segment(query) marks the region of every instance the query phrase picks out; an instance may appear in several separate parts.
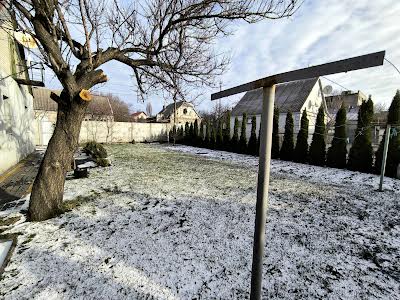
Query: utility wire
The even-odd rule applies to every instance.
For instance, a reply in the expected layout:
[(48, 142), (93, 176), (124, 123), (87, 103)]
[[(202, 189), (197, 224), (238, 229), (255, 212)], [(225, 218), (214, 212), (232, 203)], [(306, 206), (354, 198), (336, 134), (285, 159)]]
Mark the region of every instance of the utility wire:
[(400, 70), (390, 61), (386, 58), (383, 59), (386, 61), (395, 68), (395, 69), (400, 75)]

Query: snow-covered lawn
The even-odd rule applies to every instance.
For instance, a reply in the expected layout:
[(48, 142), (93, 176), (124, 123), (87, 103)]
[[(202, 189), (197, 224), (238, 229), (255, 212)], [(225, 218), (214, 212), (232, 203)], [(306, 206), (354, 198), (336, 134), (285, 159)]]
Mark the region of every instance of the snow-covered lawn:
[[(78, 207), (54, 219), (38, 223), (17, 222), (6, 233), (19, 233), (17, 247), (0, 283), (0, 298), (9, 299), (245, 299), (249, 292), (258, 159), (248, 156), (181, 146), (131, 144), (106, 147), (113, 157), (113, 167), (92, 169), (88, 179), (66, 180), (65, 199), (81, 203)], [(270, 299), (397, 299), (400, 292), (400, 181), (387, 179), (385, 183), (386, 192), (376, 192), (379, 178), (373, 175), (274, 161), (272, 167), (270, 206), (266, 234), (266, 254), (264, 266), (264, 297)], [(8, 212), (10, 216), (17, 216), (18, 212)]]

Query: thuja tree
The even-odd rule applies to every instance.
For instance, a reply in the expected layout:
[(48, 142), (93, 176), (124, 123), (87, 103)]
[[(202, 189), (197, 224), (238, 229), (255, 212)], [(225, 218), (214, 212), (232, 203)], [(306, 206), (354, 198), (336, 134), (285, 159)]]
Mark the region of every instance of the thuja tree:
[(202, 147), (204, 146), (204, 141), (205, 137), (204, 132), (204, 123), (202, 120), (200, 124), (199, 135), (199, 146), (203, 146)]
[(310, 164), (321, 166), (325, 165), (326, 156), (325, 129), (326, 131), (325, 122), (325, 114), (324, 109), (322, 103), (318, 111), (315, 127), (312, 140), (309, 151), (309, 160)]
[(230, 150), (231, 134), (231, 124), (230, 126), (231, 118), (231, 112), (228, 110), (226, 113), (225, 122), (225, 126), (223, 138), (224, 149), (229, 150)]
[(194, 123), (193, 130), (193, 135), (194, 145), (198, 145), (199, 143), (199, 131), (198, 120), (196, 119)]
[(184, 134), (184, 141), (183, 139), (184, 144), (188, 144), (189, 143), (190, 135), (190, 126), (188, 122), (185, 123)]
[[(396, 177), (397, 172), (397, 168), (400, 163), (400, 113), (400, 92), (398, 89), (395, 95), (389, 108), (387, 120), (387, 124), (392, 125), (397, 132), (395, 135), (393, 128), (391, 133), (388, 148), (387, 158), (385, 172), (385, 176)], [(376, 172), (381, 172), (381, 168), (383, 152), (384, 144), (384, 138), (383, 138), (376, 153), (375, 168)], [(386, 128), (385, 130), (385, 136), (386, 134)]]
[(218, 120), (217, 127), (216, 146), (216, 148), (219, 149), (223, 149), (223, 136), (222, 123), (222, 119)]
[(364, 101), (360, 107), (358, 114), (358, 118), (357, 127), (355, 134), (355, 138), (349, 153), (348, 169), (356, 171), (365, 172), (372, 172), (373, 155), (371, 131), (371, 124), (373, 116), (373, 102), (370, 96), (368, 101)]
[(118, 61), (130, 67), (139, 92), (142, 96), (148, 92), (162, 90), (171, 94), (179, 89), (181, 95), (213, 83), (214, 75), (220, 74), (227, 62), (211, 48), (216, 39), (230, 32), (228, 26), (238, 19), (254, 22), (269, 18), (274, 19), (291, 15), (298, 7), (297, 1), (289, 0), (277, 1), (243, 0), (234, 1), (174, 0), (170, 1), (156, 0), (141, 1), (75, 0), (68, 1), (48, 0), (4, 0), (1, 5), (7, 8), (15, 19), (16, 27), (33, 36), (38, 46), (36, 53), (59, 81), (63, 89), (59, 96), (52, 94), (51, 98), (58, 103), (58, 114), (55, 128), (32, 188), (28, 213), (30, 220), (43, 220), (51, 217), (62, 211), (62, 203), (66, 173), (78, 144), (80, 129), (90, 97), (88, 90), (108, 79), (102, 69), (103, 65), (112, 61)]
[(282, 145), (280, 152), (280, 157), (281, 159), (290, 161), (293, 159), (294, 143), (293, 137), (294, 129), (293, 130), (294, 124), (293, 117), (291, 112), (287, 112), (285, 126), (285, 130), (284, 137)]
[(189, 130), (189, 136), (188, 141), (189, 145), (193, 145), (194, 143), (194, 128), (193, 123), (190, 123)]
[(257, 143), (256, 124), (256, 116), (254, 116), (252, 117), (251, 130), (251, 134), (249, 139), (248, 148), (248, 153), (252, 155), (257, 155), (258, 151), (257, 147)]
[(238, 147), (239, 153), (247, 153), (247, 138), (246, 134), (247, 120), (247, 114), (243, 112), (241, 126), (241, 130)]
[(327, 156), (327, 166), (336, 168), (340, 168), (342, 169), (346, 167), (347, 159), (347, 141), (346, 120), (347, 110), (343, 102), (341, 106), (336, 115), (335, 126), (335, 130), (331, 145), (332, 146), (328, 149)]
[(231, 150), (234, 152), (238, 152), (239, 136), (239, 121), (237, 115), (234, 120), (234, 126), (233, 135), (231, 141)]
[(308, 134), (309, 122), (306, 109), (304, 109), (302, 115), (301, 119), (299, 132), (298, 132), (296, 144), (293, 157), (294, 161), (302, 163), (306, 162), (308, 159)]
[[(276, 106), (274, 109), (273, 124), (272, 143), (271, 156), (274, 160), (275, 159), (279, 158), (280, 149), (279, 140), (279, 110)], [(259, 137), (260, 139), (260, 134)]]
[(204, 143), (206, 147), (210, 147), (211, 137), (211, 131), (210, 120), (207, 120), (206, 125), (206, 132), (205, 139)]
[(211, 132), (210, 141), (209, 145), (211, 149), (215, 149), (216, 148), (216, 144), (217, 128), (217, 123), (215, 119), (212, 123), (211, 128)]

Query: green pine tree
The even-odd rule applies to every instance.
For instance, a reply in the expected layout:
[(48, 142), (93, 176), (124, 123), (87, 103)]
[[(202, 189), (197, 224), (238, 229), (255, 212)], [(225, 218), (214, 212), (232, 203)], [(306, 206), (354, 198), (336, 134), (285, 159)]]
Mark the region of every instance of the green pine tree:
[(324, 109), (322, 103), (318, 111), (315, 128), (312, 140), (309, 151), (309, 160), (310, 164), (321, 166), (325, 165), (326, 154), (325, 131), (326, 127), (325, 126), (325, 114)]
[(296, 145), (294, 151), (294, 161), (298, 162), (303, 163), (307, 162), (308, 158), (308, 134), (309, 122), (306, 109), (304, 109), (302, 115), (300, 124), (300, 128), (297, 137)]
[(226, 114), (225, 123), (225, 127), (223, 137), (223, 141), (224, 149), (229, 151), (230, 150), (230, 146), (231, 138), (230, 136), (231, 132), (231, 128), (230, 124), (231, 120), (231, 112), (228, 110)]
[(373, 117), (373, 102), (370, 96), (368, 100), (363, 102), (359, 109), (358, 116), (357, 128), (355, 134), (355, 138), (349, 153), (348, 165), (347, 166), (349, 170), (364, 172), (372, 172), (373, 155), (371, 131), (371, 124)]
[[(397, 168), (400, 163), (400, 90), (397, 90), (395, 95), (389, 108), (387, 119), (387, 124), (390, 124), (392, 127), (389, 141), (387, 157), (385, 171), (385, 175), (391, 177), (396, 177), (397, 172)], [(384, 138), (383, 138), (376, 153), (375, 167), (375, 171), (380, 174), (381, 168), (383, 154), (384, 142)], [(386, 136), (386, 129), (385, 134)]]
[(255, 155), (257, 155), (258, 151), (257, 144), (256, 125), (256, 116), (253, 116), (252, 118), (252, 122), (251, 133), (248, 145), (248, 154)]
[(247, 141), (246, 132), (247, 118), (247, 114), (245, 113), (244, 112), (242, 118), (241, 133), (239, 141), (239, 152), (242, 153), (247, 153)]
[(334, 136), (332, 141), (331, 146), (328, 150), (327, 155), (327, 166), (341, 169), (346, 168), (347, 160), (347, 141), (346, 120), (347, 110), (343, 102), (341, 106), (336, 115)]
[(234, 122), (234, 130), (230, 145), (232, 153), (233, 152), (238, 152), (239, 134), (238, 135), (239, 125), (239, 121), (237, 116), (236, 115)]
[(284, 137), (282, 145), (280, 152), (280, 157), (281, 159), (290, 161), (293, 160), (294, 142), (293, 138), (294, 128), (293, 130), (294, 124), (293, 117), (291, 112), (287, 112)]
[(279, 138), (279, 108), (275, 107), (274, 109), (273, 124), (272, 143), (271, 156), (274, 160), (275, 159), (279, 158), (280, 151)]

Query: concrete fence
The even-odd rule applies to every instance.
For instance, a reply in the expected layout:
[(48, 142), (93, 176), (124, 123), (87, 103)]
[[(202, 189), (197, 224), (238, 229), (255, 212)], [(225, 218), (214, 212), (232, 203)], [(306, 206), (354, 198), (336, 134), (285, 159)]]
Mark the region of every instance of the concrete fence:
[(125, 122), (101, 121), (83, 121), (80, 134), (80, 142), (95, 141), (102, 143), (125, 143), (133, 141), (137, 142), (152, 141), (166, 141), (168, 132), (170, 128), (170, 124), (160, 123), (147, 123)]
[[(125, 122), (101, 121), (83, 121), (80, 133), (79, 140), (80, 143), (84, 143), (88, 141), (96, 141), (100, 143), (126, 143), (134, 141), (137, 142), (142, 142), (146, 141), (150, 142), (157, 141), (167, 141), (167, 135), (171, 127), (170, 124), (162, 123), (147, 123)], [(49, 120), (37, 118), (35, 121), (35, 141), (37, 145), (47, 145), (51, 137), (54, 127), (53, 123), (48, 126)]]

